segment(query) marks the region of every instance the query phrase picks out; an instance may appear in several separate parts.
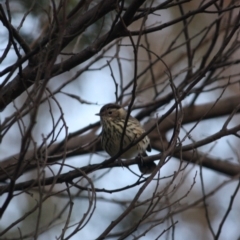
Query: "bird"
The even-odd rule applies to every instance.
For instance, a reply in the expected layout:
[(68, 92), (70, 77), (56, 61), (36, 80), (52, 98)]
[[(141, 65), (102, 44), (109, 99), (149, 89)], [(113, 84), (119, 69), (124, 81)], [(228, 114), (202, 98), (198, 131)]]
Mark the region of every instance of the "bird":
[[(105, 105), (101, 108), (99, 113), (95, 115), (101, 116), (100, 117), (102, 128), (101, 141), (102, 147), (111, 157), (115, 155), (119, 152), (120, 148), (123, 131), (127, 115), (127, 111), (121, 106), (113, 103), (110, 103)], [(140, 137), (146, 132), (138, 120), (130, 115), (129, 116), (128, 121), (126, 127), (123, 138), (122, 149), (126, 148)], [(149, 137), (146, 135), (144, 138), (134, 145), (120, 156), (121, 159), (126, 159), (133, 158), (138, 156), (143, 157), (147, 156), (146, 151), (151, 151), (151, 147)], [(138, 163), (139, 170), (143, 174), (151, 174), (156, 167), (155, 161), (145, 163), (142, 161)]]

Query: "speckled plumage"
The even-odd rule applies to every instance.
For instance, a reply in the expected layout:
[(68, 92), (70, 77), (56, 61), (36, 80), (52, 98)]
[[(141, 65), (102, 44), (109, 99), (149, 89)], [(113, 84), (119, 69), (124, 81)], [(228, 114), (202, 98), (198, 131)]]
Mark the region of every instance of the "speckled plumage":
[[(105, 151), (111, 156), (113, 156), (118, 153), (120, 147), (121, 139), (126, 118), (127, 114), (127, 111), (119, 105), (115, 104), (107, 104), (102, 107), (98, 115), (100, 116), (103, 129), (102, 130), (102, 146)], [(129, 116), (125, 133), (123, 140), (122, 150), (128, 146), (140, 137), (145, 131), (137, 119)], [(126, 159), (135, 157), (138, 155), (146, 156), (146, 150), (151, 151), (150, 141), (147, 135), (143, 139), (133, 146), (128, 150), (122, 154), (120, 158)], [(140, 163), (139, 166), (140, 171), (145, 174), (148, 174), (152, 172), (157, 165), (153, 162), (148, 163)]]

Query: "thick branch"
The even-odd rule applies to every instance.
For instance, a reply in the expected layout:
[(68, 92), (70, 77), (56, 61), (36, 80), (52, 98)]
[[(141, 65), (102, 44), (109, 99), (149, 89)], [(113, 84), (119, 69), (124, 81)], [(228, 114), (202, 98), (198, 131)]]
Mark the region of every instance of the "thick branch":
[[(239, 104), (239, 96), (231, 97), (217, 102), (216, 105), (212, 103), (183, 108), (184, 115), (182, 124), (186, 124), (192, 122), (229, 115), (234, 111)], [(96, 138), (95, 133), (96, 124), (93, 124), (93, 131), (83, 136), (78, 136), (74, 133), (70, 134), (74, 136), (69, 142), (68, 140), (66, 148), (67, 150), (66, 156), (68, 158), (89, 153), (101, 151), (102, 149), (100, 141), (96, 142), (89, 146), (89, 143), (93, 141)], [(3, 181), (11, 177), (17, 163), (19, 156), (17, 153), (17, 155), (9, 157), (2, 161), (0, 165), (0, 181)], [(225, 163), (229, 166), (228, 168), (224, 165), (218, 164), (213, 164), (208, 161), (202, 162), (200, 163), (207, 168), (214, 168), (214, 170), (231, 176), (236, 174), (239, 170), (233, 164), (233, 168), (231, 163)], [(62, 159), (63, 157), (64, 146), (60, 143), (55, 143), (47, 150), (50, 155), (47, 161), (48, 164), (56, 162)], [(38, 166), (39, 160), (35, 160), (36, 155), (34, 151), (29, 151), (23, 164), (22, 165), (22, 171), (23, 173), (29, 170), (34, 169)], [(160, 133), (165, 134), (166, 132), (174, 127), (174, 113), (159, 125), (159, 129)], [(160, 151), (162, 150), (160, 141), (158, 131), (154, 131), (149, 134), (153, 148)], [(182, 153), (183, 160), (198, 163), (199, 159), (190, 151)], [(218, 139), (232, 133), (227, 131), (222, 131), (217, 136)], [(146, 125), (146, 129), (156, 123), (156, 118)], [(180, 148), (174, 153), (176, 153), (175, 157), (179, 157), (179, 152), (182, 149)], [(156, 160), (159, 158), (155, 156), (152, 160)], [(224, 167), (230, 170), (225, 172)]]

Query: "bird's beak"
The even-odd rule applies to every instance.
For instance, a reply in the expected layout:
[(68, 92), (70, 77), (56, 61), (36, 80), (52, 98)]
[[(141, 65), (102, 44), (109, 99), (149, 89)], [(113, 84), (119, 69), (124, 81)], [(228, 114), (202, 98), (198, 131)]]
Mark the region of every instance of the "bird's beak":
[(101, 114), (97, 113), (94, 115), (101, 116), (99, 115)]

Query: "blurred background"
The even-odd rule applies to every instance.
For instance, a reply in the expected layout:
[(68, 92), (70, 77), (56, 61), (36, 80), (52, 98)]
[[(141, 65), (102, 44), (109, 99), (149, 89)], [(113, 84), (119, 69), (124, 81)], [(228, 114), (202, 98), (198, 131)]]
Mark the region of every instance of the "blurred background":
[[(18, 1), (1, 2), (1, 25), (0, 29), (1, 57), (0, 73), (1, 79), (1, 143), (0, 147), (1, 189), (0, 205), (1, 209), (0, 239), (104, 239), (99, 236), (116, 220), (116, 226), (106, 235), (106, 239), (234, 239), (240, 238), (239, 220), (240, 213), (239, 174), (239, 93), (239, 31), (237, 27), (240, 1), (144, 1), (134, 10), (130, 8), (137, 1), (105, 1)], [(59, 176), (70, 171), (81, 172), (78, 168), (101, 163), (110, 157), (101, 149), (100, 140), (101, 129), (97, 113), (105, 103), (116, 102), (127, 108), (133, 102), (131, 115), (138, 118), (146, 129), (156, 125), (158, 120), (162, 118), (161, 124), (149, 133), (153, 149), (150, 154), (160, 160), (159, 153), (166, 151), (178, 124), (180, 128), (175, 149), (180, 149), (178, 157), (173, 150), (162, 167), (142, 191), (136, 202), (132, 202), (148, 179), (141, 178), (137, 166), (98, 169), (61, 183), (40, 181)], [(79, 20), (86, 24), (73, 36), (69, 35)], [(126, 21), (127, 32), (117, 28), (120, 21)], [(95, 8), (99, 9), (99, 19), (91, 10)], [(124, 17), (129, 9), (131, 18), (128, 22)], [(177, 121), (174, 116), (176, 112), (183, 117)], [(190, 157), (183, 156), (184, 151), (191, 151)], [(11, 199), (4, 210), (7, 198)], [(126, 212), (121, 221), (117, 218)], [(19, 61), (30, 53), (26, 60)], [(226, 130), (236, 128), (232, 133)], [(34, 180), (31, 185), (28, 180)], [(22, 43), (17, 36), (24, 40)], [(177, 106), (173, 107), (177, 99)]]

